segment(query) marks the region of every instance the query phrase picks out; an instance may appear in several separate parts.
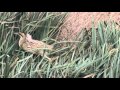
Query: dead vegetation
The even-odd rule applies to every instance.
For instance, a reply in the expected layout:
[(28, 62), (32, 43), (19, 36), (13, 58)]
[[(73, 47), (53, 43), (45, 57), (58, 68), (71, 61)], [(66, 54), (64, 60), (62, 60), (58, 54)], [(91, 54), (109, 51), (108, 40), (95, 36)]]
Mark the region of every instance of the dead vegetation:
[(94, 21), (94, 24), (96, 28), (97, 26), (99, 21), (103, 21), (108, 22), (106, 21), (110, 22), (108, 21), (114, 21), (118, 26), (120, 22), (120, 12), (69, 12), (65, 20), (64, 24), (60, 27), (60, 31), (61, 31), (59, 34), (58, 39), (61, 40), (73, 40), (73, 37), (74, 39), (76, 35), (84, 28), (88, 29), (89, 30), (92, 26), (92, 21)]

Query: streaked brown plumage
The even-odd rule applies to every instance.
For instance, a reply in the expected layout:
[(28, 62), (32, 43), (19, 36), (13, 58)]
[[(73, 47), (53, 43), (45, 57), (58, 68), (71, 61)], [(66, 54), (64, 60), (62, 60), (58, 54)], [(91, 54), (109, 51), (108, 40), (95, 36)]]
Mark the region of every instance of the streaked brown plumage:
[(19, 47), (20, 47), (24, 50), (31, 53), (36, 54), (43, 56), (44, 54), (45, 58), (48, 58), (46, 59), (50, 60), (52, 59), (47, 56), (47, 52), (44, 53), (44, 50), (48, 51), (52, 51), (53, 50), (53, 46), (51, 45), (49, 45), (41, 41), (32, 39), (32, 36), (30, 34), (26, 34), (26, 35), (23, 33), (19, 32), (18, 35), (20, 36), (19, 43)]

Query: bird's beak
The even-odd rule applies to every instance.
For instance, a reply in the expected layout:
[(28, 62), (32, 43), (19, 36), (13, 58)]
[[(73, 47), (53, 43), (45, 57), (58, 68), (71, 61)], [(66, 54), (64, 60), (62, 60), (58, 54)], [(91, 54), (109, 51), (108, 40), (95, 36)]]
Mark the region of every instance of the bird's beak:
[(21, 32), (17, 32), (19, 33), (13, 33), (16, 35), (23, 36)]
[(20, 36), (21, 37), (25, 37), (25, 34), (20, 32), (17, 33), (13, 33)]

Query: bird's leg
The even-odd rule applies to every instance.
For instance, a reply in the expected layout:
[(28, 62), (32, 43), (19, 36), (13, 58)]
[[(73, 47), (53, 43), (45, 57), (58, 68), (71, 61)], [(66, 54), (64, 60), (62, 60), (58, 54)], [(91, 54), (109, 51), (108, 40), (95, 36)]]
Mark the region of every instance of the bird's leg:
[(55, 57), (52, 57), (51, 60), (53, 61), (59, 58), (59, 56)]
[(49, 60), (49, 62), (52, 62), (52, 59), (45, 55), (44, 56), (45, 58)]
[(52, 62), (58, 58), (59, 57), (49, 58), (46, 54), (46, 53), (42, 56), (49, 60), (49, 62)]
[(48, 62), (52, 62), (52, 59), (47, 56), (47, 52), (43, 51), (42, 51), (38, 53), (40, 54), (38, 55), (42, 55), (40, 56), (44, 57), (50, 61)]

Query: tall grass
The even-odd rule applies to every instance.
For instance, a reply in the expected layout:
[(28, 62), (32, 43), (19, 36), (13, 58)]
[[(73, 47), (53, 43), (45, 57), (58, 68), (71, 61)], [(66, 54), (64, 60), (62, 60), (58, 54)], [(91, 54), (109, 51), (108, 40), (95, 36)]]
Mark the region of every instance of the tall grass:
[[(55, 12), (1, 12), (0, 15), (0, 77), (3, 78), (89, 78), (87, 77), (94, 78), (119, 78), (120, 76), (120, 69), (119, 71), (120, 65), (120, 56), (119, 52), (120, 44), (120, 31), (115, 28), (116, 26), (114, 22), (105, 24), (104, 22), (99, 22), (98, 27), (98, 29), (94, 28), (93, 24), (92, 30), (86, 31), (87, 30), (82, 30), (78, 35), (74, 41), (67, 43), (69, 41), (62, 41), (60, 42), (55, 39), (56, 36), (59, 31), (59, 29), (58, 29), (64, 21), (64, 19), (67, 13)], [(32, 34), (33, 38), (36, 39), (44, 41), (47, 43), (55, 45), (62, 43), (63, 45), (67, 47), (61, 47), (57, 48), (55, 52), (52, 53), (59, 53), (57, 52), (62, 51), (64, 52), (58, 54), (58, 58), (53, 62), (51, 63), (43, 57), (37, 56), (34, 55), (30, 53), (26, 53), (25, 51), (18, 47), (18, 43), (19, 37), (13, 34), (16, 32), (21, 32), (28, 33)], [(77, 45), (74, 48), (73, 45)]]

